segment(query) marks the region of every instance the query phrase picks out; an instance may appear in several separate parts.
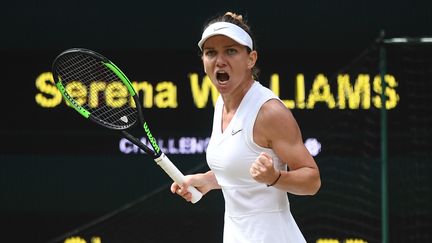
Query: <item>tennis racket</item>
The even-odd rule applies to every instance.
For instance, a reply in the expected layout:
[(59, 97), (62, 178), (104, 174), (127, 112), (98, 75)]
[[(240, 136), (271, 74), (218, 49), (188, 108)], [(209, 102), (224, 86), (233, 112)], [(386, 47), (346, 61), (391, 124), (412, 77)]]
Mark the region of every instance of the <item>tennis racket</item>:
[[(87, 119), (107, 128), (121, 131), (128, 140), (150, 155), (153, 159), (177, 184), (181, 185), (184, 181), (184, 176), (180, 171), (161, 150), (155, 138), (152, 134), (144, 117), (138, 94), (134, 89), (131, 83), (124, 73), (112, 62), (108, 59), (100, 54), (90, 50), (79, 48), (74, 48), (66, 50), (57, 56), (54, 61), (52, 67), (53, 75), (56, 86), (70, 106)], [(127, 131), (138, 123), (144, 128), (144, 133), (152, 148), (149, 147)], [(192, 203), (195, 203), (201, 199), (202, 195), (195, 187), (190, 186), (188, 190), (192, 195)]]

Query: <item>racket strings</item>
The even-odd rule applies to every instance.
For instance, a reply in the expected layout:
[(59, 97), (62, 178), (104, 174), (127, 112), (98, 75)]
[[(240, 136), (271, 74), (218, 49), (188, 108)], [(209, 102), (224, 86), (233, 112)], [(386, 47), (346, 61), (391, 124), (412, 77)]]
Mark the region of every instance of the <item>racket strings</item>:
[(122, 83), (120, 78), (100, 61), (92, 56), (79, 53), (71, 53), (61, 57), (57, 62), (56, 70), (58, 75), (68, 94), (72, 97), (82, 106), (90, 112), (92, 116), (109, 126), (122, 129), (129, 127), (134, 124), (137, 119), (136, 109), (131, 106), (131, 98), (126, 86)]

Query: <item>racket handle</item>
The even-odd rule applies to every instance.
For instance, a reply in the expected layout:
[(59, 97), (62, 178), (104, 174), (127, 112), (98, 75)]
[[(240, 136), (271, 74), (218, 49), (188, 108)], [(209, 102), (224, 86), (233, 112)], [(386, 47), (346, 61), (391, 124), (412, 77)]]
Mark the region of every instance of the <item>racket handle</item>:
[[(184, 183), (185, 177), (180, 171), (170, 160), (163, 152), (160, 157), (154, 159), (157, 164), (170, 176), (173, 181), (180, 185)], [(194, 203), (198, 202), (202, 197), (202, 193), (192, 186), (188, 186), (188, 191), (192, 194), (192, 198), (191, 202)]]

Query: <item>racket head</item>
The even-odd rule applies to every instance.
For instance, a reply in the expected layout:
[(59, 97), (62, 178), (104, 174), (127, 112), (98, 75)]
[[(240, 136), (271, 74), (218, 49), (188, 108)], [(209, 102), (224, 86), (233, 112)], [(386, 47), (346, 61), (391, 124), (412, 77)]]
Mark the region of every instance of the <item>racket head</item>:
[(83, 116), (107, 128), (118, 130), (125, 130), (135, 125), (138, 119), (138, 114), (137, 110), (140, 109), (138, 100), (138, 96), (129, 80), (126, 76), (117, 66), (104, 56), (96, 52), (87, 49), (79, 48), (72, 48), (60, 53), (55, 59), (52, 65), (52, 71), (55, 84), (69, 105), (71, 106)]

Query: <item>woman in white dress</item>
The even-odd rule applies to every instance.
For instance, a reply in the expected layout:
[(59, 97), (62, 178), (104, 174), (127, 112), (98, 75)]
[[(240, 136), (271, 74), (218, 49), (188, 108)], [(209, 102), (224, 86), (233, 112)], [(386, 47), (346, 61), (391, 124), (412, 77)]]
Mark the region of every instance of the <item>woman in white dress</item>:
[(289, 109), (268, 89), (255, 80), (256, 63), (258, 55), (248, 26), (240, 15), (229, 12), (214, 19), (207, 24), (198, 45), (202, 53), (202, 59), (205, 72), (219, 91), (220, 95), (215, 106), (212, 133), (207, 152), (207, 161), (210, 168), (208, 172), (186, 176), (184, 185), (172, 184), (171, 191), (190, 201), (192, 195), (184, 188), (193, 185), (204, 194), (213, 189), (221, 189), (225, 199), (224, 234), (224, 243), (293, 243), (306, 242), (291, 213), (287, 193), (298, 195), (315, 195), (321, 186), (319, 171), (316, 163), (304, 145), (298, 124)]

